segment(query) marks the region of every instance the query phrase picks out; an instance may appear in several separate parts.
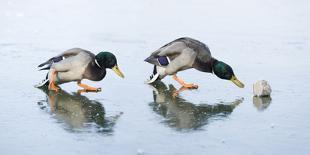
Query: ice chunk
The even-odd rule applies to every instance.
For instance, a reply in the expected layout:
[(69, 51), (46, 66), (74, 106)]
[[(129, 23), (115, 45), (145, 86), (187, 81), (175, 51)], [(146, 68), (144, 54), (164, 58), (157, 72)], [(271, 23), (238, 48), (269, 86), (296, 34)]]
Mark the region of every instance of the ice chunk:
[(263, 96), (270, 96), (271, 92), (272, 92), (271, 87), (268, 83), (268, 82), (264, 80), (259, 80), (261, 81), (257, 81), (255, 84), (254, 82), (253, 89), (254, 96), (262, 97)]

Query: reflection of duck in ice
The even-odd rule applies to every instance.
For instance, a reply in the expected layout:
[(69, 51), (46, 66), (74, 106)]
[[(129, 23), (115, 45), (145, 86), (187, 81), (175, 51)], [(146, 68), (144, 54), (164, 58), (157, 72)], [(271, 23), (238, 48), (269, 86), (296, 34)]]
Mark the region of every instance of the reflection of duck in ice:
[(166, 123), (171, 127), (179, 129), (196, 129), (202, 126), (207, 124), (209, 119), (217, 119), (227, 117), (234, 109), (237, 106), (243, 101), (243, 98), (234, 100), (236, 101), (231, 102), (212, 105), (196, 105), (192, 103), (185, 100), (178, 95), (174, 96), (176, 89), (171, 85), (169, 85), (169, 90), (164, 83), (158, 81), (151, 86), (154, 88), (153, 94), (154, 96), (154, 101), (150, 105), (157, 114), (162, 115), (166, 119), (165, 123)]
[[(37, 102), (42, 109), (52, 113), (56, 119), (66, 123), (66, 129), (73, 131), (82, 131), (85, 129), (95, 127), (98, 132), (105, 132), (107, 133), (112, 132), (113, 127), (116, 121), (120, 115), (118, 115), (111, 117), (105, 117), (105, 110), (101, 103), (97, 101), (93, 100), (89, 100), (86, 96), (81, 95), (77, 93), (70, 94), (62, 90), (57, 93), (53, 91), (48, 91), (46, 87), (45, 89), (41, 89), (47, 94), (47, 99)], [(49, 109), (48, 107), (49, 104)]]

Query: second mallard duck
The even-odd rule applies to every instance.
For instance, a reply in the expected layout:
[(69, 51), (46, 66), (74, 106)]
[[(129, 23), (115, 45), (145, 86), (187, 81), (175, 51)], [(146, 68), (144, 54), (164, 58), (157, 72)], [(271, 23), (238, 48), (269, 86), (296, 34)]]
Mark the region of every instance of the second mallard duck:
[(245, 85), (239, 81), (236, 77), (231, 67), (227, 64), (212, 57), (209, 48), (203, 43), (197, 40), (188, 37), (184, 37), (175, 40), (165, 45), (151, 54), (145, 61), (150, 63), (154, 65), (153, 73), (147, 83), (152, 83), (163, 78), (168, 75), (173, 75), (173, 79), (175, 80), (183, 86), (187, 88), (198, 88), (198, 85), (192, 84), (188, 84), (176, 76), (177, 72), (188, 69), (193, 68), (203, 72), (214, 73), (218, 77), (225, 80), (229, 80), (242, 89)]
[(49, 70), (48, 74), (41, 84), (37, 85), (37, 87), (48, 85), (49, 90), (53, 90), (57, 91), (59, 88), (57, 85), (69, 82), (76, 81), (78, 85), (86, 91), (99, 91), (102, 89), (92, 87), (81, 83), (81, 80), (86, 79), (94, 81), (100, 81), (105, 77), (106, 73), (106, 68), (112, 69), (116, 74), (123, 78), (124, 76), (118, 67), (117, 62), (115, 55), (109, 52), (101, 52), (95, 55), (89, 51), (79, 48), (74, 48), (66, 51), (57, 56), (54, 57), (39, 65), (38, 67), (42, 67), (47, 66), (39, 70)]

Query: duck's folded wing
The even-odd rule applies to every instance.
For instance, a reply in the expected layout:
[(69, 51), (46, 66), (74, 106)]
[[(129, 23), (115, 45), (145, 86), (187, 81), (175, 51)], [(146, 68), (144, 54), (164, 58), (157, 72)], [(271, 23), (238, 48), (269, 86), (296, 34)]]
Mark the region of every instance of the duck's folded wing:
[(192, 68), (192, 66), (194, 62), (197, 55), (197, 53), (192, 50), (194, 49), (188, 48), (187, 48), (183, 50), (181, 54), (172, 61), (169, 64), (166, 68), (165, 72), (170, 75), (177, 73), (179, 71), (181, 71), (187, 69)]
[(40, 64), (39, 67), (38, 65), (39, 70), (49, 70), (53, 63), (56, 63), (61, 61), (69, 57), (75, 56), (81, 52), (85, 52), (90, 53), (89, 51), (84, 50), (80, 48), (73, 48), (71, 49), (70, 49), (56, 56), (51, 58), (45, 62)]
[(159, 51), (157, 55), (162, 56), (178, 55), (179, 54), (186, 48), (187, 48), (186, 44), (182, 42), (176, 41), (178, 42), (173, 42), (166, 45), (162, 47), (157, 51)]
[(161, 66), (161, 64), (159, 64), (158, 58), (166, 56), (170, 60), (172, 60), (182, 53), (182, 51), (186, 48), (187, 48), (185, 44), (182, 42), (171, 42), (152, 53), (149, 57), (145, 59), (145, 61), (155, 65)]

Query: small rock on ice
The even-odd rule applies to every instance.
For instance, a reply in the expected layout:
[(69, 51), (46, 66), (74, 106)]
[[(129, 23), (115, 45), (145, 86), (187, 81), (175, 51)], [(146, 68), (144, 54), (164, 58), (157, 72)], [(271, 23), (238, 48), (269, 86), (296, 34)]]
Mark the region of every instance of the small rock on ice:
[(259, 80), (261, 81), (257, 81), (255, 84), (254, 82), (253, 89), (254, 96), (262, 97), (263, 96), (270, 96), (271, 92), (272, 92), (271, 87), (268, 83), (268, 82), (264, 80)]

